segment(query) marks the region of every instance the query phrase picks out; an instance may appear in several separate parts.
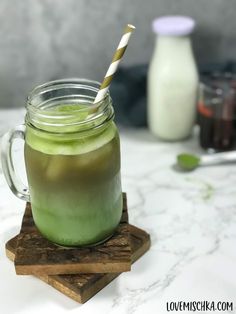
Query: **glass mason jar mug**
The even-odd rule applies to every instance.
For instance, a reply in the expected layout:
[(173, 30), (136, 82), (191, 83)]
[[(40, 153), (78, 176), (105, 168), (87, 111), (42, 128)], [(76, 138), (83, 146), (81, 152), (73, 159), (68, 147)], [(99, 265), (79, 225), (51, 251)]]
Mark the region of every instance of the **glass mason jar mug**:
[[(112, 106), (112, 100), (109, 94), (97, 105), (99, 109), (92, 113), (93, 101), (98, 91), (99, 84), (93, 81), (72, 79), (53, 81), (37, 87), (28, 96), (26, 107), (27, 111), (25, 119), (25, 125), (21, 125), (9, 132), (3, 137), (2, 154), (2, 161), (3, 171), (10, 188), (16, 196), (31, 203), (34, 222), (41, 233), (49, 240), (62, 246), (81, 246), (94, 245), (104, 241), (112, 235), (119, 223), (122, 212), (122, 195), (120, 173), (120, 152), (119, 137), (116, 126), (113, 121), (114, 113)], [(24, 151), (26, 171), (29, 184), (29, 188), (25, 187), (16, 175), (12, 158), (12, 144), (15, 138), (25, 139)]]

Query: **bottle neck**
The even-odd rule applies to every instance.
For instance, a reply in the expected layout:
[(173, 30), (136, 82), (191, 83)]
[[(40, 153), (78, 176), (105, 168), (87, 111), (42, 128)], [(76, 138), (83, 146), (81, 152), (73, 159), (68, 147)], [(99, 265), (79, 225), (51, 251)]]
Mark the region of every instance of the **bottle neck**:
[(156, 42), (156, 50), (157, 50), (159, 54), (166, 54), (168, 51), (168, 54), (178, 55), (185, 54), (189, 52), (192, 53), (192, 50), (190, 37), (186, 36), (158, 36)]

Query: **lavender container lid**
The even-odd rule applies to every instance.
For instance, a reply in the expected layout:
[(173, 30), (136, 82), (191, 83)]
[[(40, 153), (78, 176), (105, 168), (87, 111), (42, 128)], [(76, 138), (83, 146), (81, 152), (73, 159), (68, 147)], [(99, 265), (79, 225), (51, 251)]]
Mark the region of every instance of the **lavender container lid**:
[(190, 17), (186, 16), (164, 16), (162, 17), (156, 18), (152, 23), (152, 28), (154, 32), (161, 35), (172, 36), (181, 36), (188, 35), (193, 32), (194, 29), (196, 24), (194, 19)]

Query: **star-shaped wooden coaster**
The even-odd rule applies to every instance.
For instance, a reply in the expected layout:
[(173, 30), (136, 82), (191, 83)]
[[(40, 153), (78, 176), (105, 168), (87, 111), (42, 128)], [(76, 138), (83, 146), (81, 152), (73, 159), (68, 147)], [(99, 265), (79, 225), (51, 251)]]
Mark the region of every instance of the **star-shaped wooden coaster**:
[[(112, 280), (120, 275), (119, 273), (88, 274), (62, 275), (41, 275), (37, 277), (56, 289), (61, 292), (65, 295), (80, 303), (84, 303), (111, 282)], [(150, 238), (149, 234), (142, 230), (134, 226), (129, 225), (130, 233), (130, 239), (132, 255), (131, 257), (132, 263), (134, 262), (147, 252), (150, 246)], [(14, 260), (17, 241), (17, 236), (10, 240), (6, 244), (6, 254), (10, 260)]]
[(45, 239), (37, 229), (34, 223), (30, 203), (27, 204), (20, 232), (17, 239), (14, 264), (15, 264), (16, 273), (22, 275), (53, 275), (66, 274), (89, 273), (117, 273), (131, 270), (131, 257), (130, 236), (129, 232), (126, 193), (123, 193), (123, 213), (121, 221), (114, 235), (108, 240), (102, 244), (93, 247), (85, 248), (66, 248), (56, 245)]

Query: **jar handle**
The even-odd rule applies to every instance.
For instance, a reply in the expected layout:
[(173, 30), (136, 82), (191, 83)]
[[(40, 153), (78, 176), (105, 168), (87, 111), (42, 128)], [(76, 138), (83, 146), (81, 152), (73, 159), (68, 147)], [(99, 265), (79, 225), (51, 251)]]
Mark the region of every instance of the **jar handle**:
[(10, 188), (15, 195), (19, 198), (28, 202), (30, 201), (30, 196), (28, 187), (27, 187), (23, 184), (21, 180), (16, 174), (15, 167), (13, 162), (12, 153), (13, 153), (12, 149), (13, 143), (15, 139), (21, 139), (25, 140), (25, 125), (20, 125), (11, 130), (3, 136), (1, 144), (1, 155), (2, 167), (3, 173)]

